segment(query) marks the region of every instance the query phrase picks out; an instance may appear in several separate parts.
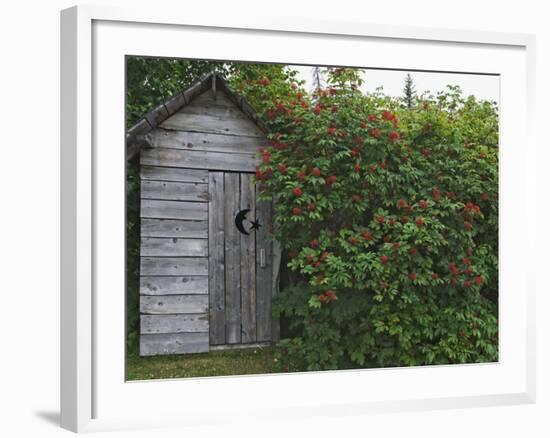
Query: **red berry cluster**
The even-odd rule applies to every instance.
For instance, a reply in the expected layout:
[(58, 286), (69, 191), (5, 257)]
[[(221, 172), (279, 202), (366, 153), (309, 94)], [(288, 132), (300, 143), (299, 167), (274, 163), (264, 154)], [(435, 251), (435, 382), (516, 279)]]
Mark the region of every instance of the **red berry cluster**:
[(381, 135), (381, 130), (378, 128), (373, 128), (369, 131), (369, 135), (375, 138), (379, 138)]
[(371, 241), (373, 240), (373, 236), (372, 235), (369, 231), (365, 230), (364, 230), (360, 233), (364, 240), (365, 239), (367, 241)]
[(479, 214), (480, 212), (480, 206), (472, 203), (470, 202), (469, 202), (465, 204), (463, 212), (465, 214)]
[(391, 121), (393, 124), (394, 128), (397, 128), (399, 123), (399, 121), (396, 115), (391, 113), (391, 112), (386, 110), (382, 112), (382, 118), (387, 121)]
[(397, 141), (400, 137), (400, 136), (399, 132), (395, 131), (390, 131), (388, 135), (391, 142), (393, 143)]
[(336, 300), (338, 298), (337, 297), (332, 289), (321, 293), (318, 297), (319, 301), (323, 304), (327, 302), (332, 302)]

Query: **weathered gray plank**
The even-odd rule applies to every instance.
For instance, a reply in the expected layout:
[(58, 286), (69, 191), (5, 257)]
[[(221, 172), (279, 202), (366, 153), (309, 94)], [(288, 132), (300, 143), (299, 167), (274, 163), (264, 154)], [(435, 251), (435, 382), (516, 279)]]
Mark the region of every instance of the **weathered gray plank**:
[(240, 291), (241, 287), (240, 282), (240, 234), (235, 225), (234, 219), (239, 210), (239, 175), (235, 173), (224, 173), (224, 179), (225, 215), (224, 219), (225, 227), (225, 308), (226, 330), (226, 343), (241, 343), (241, 314)]
[(155, 238), (141, 237), (141, 256), (153, 256), (164, 257), (168, 256), (175, 257), (182, 257), (193, 256), (204, 257), (208, 256), (208, 239)]
[(155, 128), (161, 123), (169, 117), (169, 114), (164, 104), (164, 102), (150, 111), (144, 116), (153, 129)]
[(184, 97), (186, 102), (188, 103), (190, 102), (199, 95), (209, 88), (210, 84), (210, 78), (203, 78), (203, 79), (184, 91)]
[(208, 221), (202, 221), (179, 220), (163, 219), (151, 219), (143, 218), (141, 221), (141, 237), (157, 237), (180, 238), (208, 238)]
[(237, 94), (230, 88), (228, 86), (226, 82), (222, 80), (219, 84), (219, 88), (224, 91), (224, 93), (229, 100), (236, 106), (242, 109), (241, 105), (243, 101), (243, 97)]
[(216, 105), (228, 107), (237, 108), (233, 102), (228, 98), (224, 92), (220, 93), (217, 93), (216, 97), (214, 100), (212, 93), (208, 92), (204, 92), (199, 95), (195, 97), (191, 103), (187, 106), (193, 106)]
[(185, 106), (177, 112), (183, 114), (202, 115), (210, 115), (230, 119), (235, 119), (250, 120), (248, 116), (245, 114), (225, 97), (221, 97), (223, 93), (219, 93), (220, 98), (215, 101), (211, 98), (207, 99), (194, 100), (191, 105)]
[(255, 154), (242, 154), (215, 152), (184, 150), (161, 148), (155, 148), (142, 151), (140, 155), (141, 159), (141, 164), (145, 165), (175, 167), (184, 167), (196, 169), (202, 169), (228, 171), (236, 171), (253, 172), (259, 161)]
[(187, 201), (206, 202), (208, 199), (208, 188), (207, 184), (197, 183), (176, 182), (164, 181), (159, 181), (141, 180), (141, 199), (157, 199), (168, 200)]
[(140, 332), (144, 334), (167, 333), (198, 332), (208, 332), (208, 315), (204, 313), (202, 314), (185, 314), (163, 315), (141, 315), (140, 322)]
[(250, 235), (240, 234), (240, 261), (241, 301), (241, 329), (242, 343), (250, 343), (256, 341), (256, 300), (255, 231), (250, 229), (251, 221), (255, 221), (255, 194), (253, 180), (250, 174), (240, 173), (240, 210), (249, 209), (245, 229), (249, 231)]
[(225, 81), (222, 79), (218, 81), (219, 89), (223, 91), (227, 98), (243, 111), (247, 115), (254, 121), (261, 131), (266, 132), (267, 131), (263, 122), (258, 116), (254, 108), (250, 104), (247, 99), (239, 95), (232, 90)]
[[(204, 183), (208, 183), (208, 171), (196, 169), (187, 169), (168, 167), (142, 166), (140, 168), (140, 175), (142, 180), (172, 181), (183, 182)], [(163, 133), (169, 131), (156, 130), (155, 133)]]
[(198, 132), (255, 137), (264, 138), (264, 134), (260, 130), (252, 121), (244, 118), (227, 118), (211, 115), (186, 114), (181, 112), (177, 112), (165, 120), (160, 125), (161, 128), (182, 131)]
[(239, 109), (239, 107), (229, 99), (225, 92), (217, 93), (215, 100), (211, 93), (205, 92), (193, 98), (193, 101), (187, 106), (197, 106), (201, 107), (208, 106), (212, 106), (227, 107), (232, 108)]
[(145, 295), (170, 295), (193, 294), (208, 294), (208, 276), (170, 276), (166, 277), (152, 276), (142, 276), (140, 279), (140, 294)]
[(209, 192), (210, 196), (209, 207), (209, 291), (210, 313), (210, 343), (213, 345), (225, 344), (225, 266), (224, 247), (225, 243), (224, 220), (224, 174), (221, 172), (209, 172)]
[(172, 354), (195, 353), (201, 353), (209, 351), (208, 333), (202, 332), (197, 333), (180, 333), (158, 334), (142, 334), (140, 337), (140, 356), (146, 356)]
[(169, 114), (171, 115), (176, 112), (183, 106), (186, 104), (185, 99), (182, 93), (177, 93), (165, 101), (165, 106)]
[(144, 134), (135, 134), (131, 136), (127, 137), (126, 147), (126, 157), (127, 161), (131, 160), (140, 150), (150, 148), (152, 147), (152, 136), (150, 136), (148, 132)]
[(127, 131), (126, 136), (126, 160), (129, 161), (140, 151), (142, 144), (141, 139), (151, 131), (151, 127), (147, 121), (146, 122), (145, 118), (139, 120), (136, 124)]
[(140, 298), (140, 310), (142, 314), (203, 314), (208, 312), (208, 295), (178, 295), (156, 296), (150, 296), (142, 295)]
[[(272, 244), (272, 258), (273, 262), (272, 271), (272, 283), (271, 287), (272, 291), (272, 299), (278, 294), (279, 290), (280, 275), (280, 271), (282, 252), (282, 248), (279, 242), (273, 239)], [(278, 342), (280, 338), (280, 318), (272, 318), (272, 323), (271, 342)], [(273, 204), (271, 211), (274, 211)]]
[(141, 200), (141, 218), (171, 219), (202, 220), (207, 220), (208, 214), (206, 203), (162, 200)]
[(208, 258), (198, 257), (184, 257), (180, 258), (170, 257), (141, 257), (141, 262), (140, 275), (145, 276), (152, 276), (156, 275), (165, 276), (176, 275), (174, 276), (197, 275), (208, 275)]
[(128, 130), (125, 137), (131, 141), (135, 140), (135, 137), (139, 135), (144, 135), (150, 132), (151, 131), (151, 127), (149, 123), (147, 122), (145, 118), (142, 118), (134, 125), (130, 128)]
[[(181, 131), (171, 131), (159, 129), (154, 131), (150, 134), (153, 147), (158, 148), (171, 148), (187, 150), (235, 153), (242, 153), (255, 154), (259, 148), (266, 146), (267, 141), (262, 139), (247, 137)], [(159, 180), (164, 178), (155, 178)]]
[[(256, 309), (257, 321), (257, 341), (271, 341), (272, 329), (271, 302), (272, 298), (272, 243), (268, 236), (268, 231), (271, 220), (271, 203), (267, 201), (256, 201), (256, 214), (257, 218), (263, 226), (256, 232), (256, 253), (259, 255), (256, 258), (256, 283), (257, 305)], [(261, 255), (262, 250), (265, 256)], [(264, 263), (262, 267), (262, 260)]]
[(216, 80), (216, 75), (215, 71), (212, 76), (211, 85), (211, 89), (212, 93), (211, 93), (213, 98), (216, 99), (216, 85), (217, 87)]
[(210, 351), (231, 351), (247, 349), (247, 350), (254, 349), (260, 349), (272, 346), (271, 342), (254, 342), (256, 343), (239, 344), (235, 344), (215, 345), (217, 346), (210, 345)]

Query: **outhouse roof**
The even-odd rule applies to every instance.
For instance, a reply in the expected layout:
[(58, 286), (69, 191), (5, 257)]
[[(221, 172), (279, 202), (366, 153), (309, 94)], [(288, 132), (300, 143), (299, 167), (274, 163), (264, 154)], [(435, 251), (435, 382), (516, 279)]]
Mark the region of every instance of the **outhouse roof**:
[(231, 89), (222, 75), (216, 72), (210, 72), (202, 77), (188, 88), (177, 93), (168, 98), (147, 113), (137, 123), (127, 130), (126, 135), (126, 159), (129, 160), (139, 153), (141, 147), (150, 143), (148, 135), (153, 129), (157, 128), (160, 124), (187, 105), (192, 102), (194, 98), (211, 89), (213, 93), (221, 91), (246, 115), (254, 122), (262, 132), (266, 133), (267, 130), (259, 115), (245, 98), (239, 95)]

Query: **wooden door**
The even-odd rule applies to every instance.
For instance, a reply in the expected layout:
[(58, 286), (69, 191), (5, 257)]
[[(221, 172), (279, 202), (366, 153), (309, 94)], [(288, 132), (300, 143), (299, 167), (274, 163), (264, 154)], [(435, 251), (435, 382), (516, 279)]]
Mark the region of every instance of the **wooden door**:
[(272, 341), (271, 299), (272, 295), (272, 243), (268, 238), (268, 231), (271, 220), (271, 203), (262, 201), (258, 201), (252, 174), (233, 172), (210, 172), (209, 173), (209, 275), (210, 345), (246, 344)]

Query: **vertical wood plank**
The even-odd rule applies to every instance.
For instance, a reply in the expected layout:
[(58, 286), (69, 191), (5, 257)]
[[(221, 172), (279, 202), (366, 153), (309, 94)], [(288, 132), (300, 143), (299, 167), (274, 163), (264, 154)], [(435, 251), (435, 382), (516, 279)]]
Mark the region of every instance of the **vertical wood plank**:
[(235, 225), (234, 219), (239, 210), (239, 174), (235, 173), (224, 173), (225, 206), (224, 220), (225, 226), (225, 308), (226, 330), (226, 344), (241, 343), (241, 329), (240, 264), (240, 234)]
[(209, 204), (209, 294), (210, 320), (210, 343), (213, 345), (225, 344), (225, 338), (225, 249), (224, 214), (224, 176), (223, 172), (209, 172), (208, 182), (210, 199)]
[(240, 253), (241, 299), (241, 327), (242, 343), (251, 343), (256, 341), (256, 274), (255, 237), (256, 231), (250, 229), (251, 221), (255, 221), (255, 197), (254, 186), (251, 174), (240, 173), (240, 210), (249, 209), (247, 216), (248, 220), (244, 222), (244, 228), (251, 234), (247, 235), (240, 233)]
[[(273, 261), (272, 258), (272, 242), (269, 238), (269, 229), (271, 221), (271, 202), (256, 200), (256, 218), (262, 225), (256, 234), (256, 252), (258, 255), (256, 258), (256, 296), (257, 342), (272, 341), (272, 318), (271, 313)], [(255, 196), (259, 196), (258, 190)], [(264, 251), (265, 257), (261, 256)], [(264, 259), (264, 264), (261, 263)]]
[[(282, 253), (282, 247), (278, 241), (273, 240), (272, 243), (273, 258), (272, 275), (272, 299), (278, 294), (279, 290), (280, 273), (280, 269)], [(280, 337), (280, 318), (272, 318), (272, 326), (271, 341), (275, 343), (279, 341)], [(272, 213), (274, 210), (273, 205), (272, 207)]]

